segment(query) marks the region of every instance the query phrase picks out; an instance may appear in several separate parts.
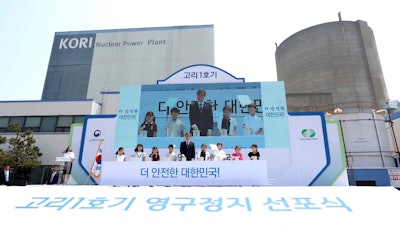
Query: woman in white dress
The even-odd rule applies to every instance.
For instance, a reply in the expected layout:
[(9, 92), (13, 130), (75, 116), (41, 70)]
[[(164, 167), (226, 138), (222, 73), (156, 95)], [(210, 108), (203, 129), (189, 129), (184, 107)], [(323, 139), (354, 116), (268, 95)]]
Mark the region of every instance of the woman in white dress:
[(70, 159), (70, 161), (65, 162), (63, 168), (62, 180), (62, 184), (68, 184), (69, 179), (72, 169), (73, 162), (75, 158), (75, 155), (73, 151), (71, 146), (68, 146), (64, 152), (63, 150), (64, 155), (63, 156)]

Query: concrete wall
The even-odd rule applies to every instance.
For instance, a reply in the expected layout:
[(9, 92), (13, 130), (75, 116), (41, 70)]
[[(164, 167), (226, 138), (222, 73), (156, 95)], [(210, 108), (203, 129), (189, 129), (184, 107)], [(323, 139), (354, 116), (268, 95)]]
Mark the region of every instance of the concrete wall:
[(297, 112), (318, 111), (333, 111), (333, 107), (332, 94), (330, 93), (298, 93), (294, 94), (288, 93), (286, 95), (287, 108), (288, 106), (288, 112)]
[(43, 116), (66, 115), (86, 115), (99, 114), (100, 110), (100, 105), (92, 100), (83, 100), (79, 101), (4, 101), (0, 102), (0, 116)]
[(118, 109), (119, 97), (119, 92), (102, 92), (102, 106), (100, 115), (101, 114), (106, 115), (113, 114), (117, 114)]
[(294, 34), (281, 43), (276, 51), (277, 76), (279, 81), (285, 81), (286, 93), (332, 93), (333, 104), (352, 102), (372, 102), (376, 109), (380, 109), (388, 100), (388, 96), (385, 84), (373, 33), (365, 21), (360, 21), (352, 22), (348, 21), (340, 21), (322, 24), (305, 29)]

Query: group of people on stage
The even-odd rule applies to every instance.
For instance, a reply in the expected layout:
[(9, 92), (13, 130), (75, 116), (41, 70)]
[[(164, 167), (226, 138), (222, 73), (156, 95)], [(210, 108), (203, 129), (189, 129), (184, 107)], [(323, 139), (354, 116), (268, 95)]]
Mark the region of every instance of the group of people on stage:
[[(201, 144), (201, 150), (197, 152), (195, 149), (195, 143), (191, 141), (191, 136), (192, 136), (190, 132), (185, 132), (185, 140), (180, 143), (179, 150), (179, 154), (174, 152), (174, 147), (171, 143), (168, 147), (168, 152), (163, 156), (163, 161), (195, 161), (193, 160), (207, 161), (228, 160), (227, 154), (222, 148), (222, 143), (217, 143), (216, 145), (217, 149), (210, 153), (207, 148), (206, 144)], [(145, 152), (142, 144), (138, 144), (135, 149), (134, 152), (131, 156), (131, 161), (160, 161), (161, 157), (157, 146), (152, 147), (152, 152), (147, 156)], [(260, 154), (258, 150), (258, 146), (256, 144), (252, 144), (251, 149), (253, 150), (248, 153), (249, 160), (260, 160)], [(119, 162), (123, 162), (128, 161), (123, 147), (118, 147), (120, 148), (116, 151), (114, 160)], [(244, 160), (243, 155), (241, 152), (241, 147), (237, 145), (234, 150), (231, 156), (231, 160)]]
[[(217, 143), (217, 149), (210, 153), (207, 149), (207, 144), (201, 144), (201, 150), (196, 153), (194, 143), (190, 140), (191, 136), (212, 136), (214, 122), (213, 107), (209, 102), (205, 101), (206, 94), (206, 90), (201, 89), (197, 91), (197, 99), (190, 104), (189, 109), (189, 114), (190, 128), (188, 132), (185, 132), (186, 127), (183, 121), (179, 119), (180, 110), (174, 106), (170, 111), (171, 119), (165, 123), (165, 131), (167, 137), (185, 137), (185, 141), (180, 142), (180, 150), (179, 154), (174, 152), (174, 145), (170, 144), (168, 147), (168, 152), (162, 157), (161, 157), (157, 146), (152, 147), (151, 153), (147, 156), (143, 148), (143, 144), (138, 144), (130, 158), (131, 161), (159, 161), (163, 158), (164, 161), (176, 161), (180, 160), (184, 161), (201, 160), (207, 161), (212, 160), (227, 160), (228, 158), (224, 150), (222, 150), (222, 143)], [(62, 165), (61, 181), (59, 181), (59, 166), (53, 166), (46, 177), (45, 183), (50, 184), (68, 184), (69, 179), (72, 169), (72, 165), (76, 156), (69, 145), (63, 152), (64, 157), (67, 157), (71, 160), (66, 162)], [(256, 104), (247, 104), (248, 114), (243, 119), (242, 127), (244, 131), (244, 135), (260, 135), (263, 131), (263, 123), (261, 118), (256, 115), (257, 109)], [(232, 109), (230, 106), (223, 106), (223, 117), (220, 122), (219, 133), (223, 136), (233, 136), (237, 135), (238, 129), (238, 124), (235, 118), (231, 117)], [(139, 127), (138, 134), (143, 137), (157, 137), (158, 130), (155, 115), (152, 111), (148, 111), (143, 122)], [(115, 154), (115, 161), (123, 162), (127, 160), (124, 148), (120, 147)], [(248, 153), (250, 160), (259, 159), (260, 155), (256, 144), (252, 144), (252, 151)], [(243, 160), (240, 146), (235, 146), (235, 152), (231, 154), (233, 160)], [(12, 178), (8, 169), (4, 168), (4, 176), (0, 173), (0, 182), (7, 183), (9, 178)]]
[[(209, 102), (205, 101), (206, 91), (202, 89), (197, 91), (197, 100), (190, 104), (189, 109), (190, 132), (195, 136), (212, 136), (214, 125), (213, 106)], [(261, 135), (263, 131), (263, 123), (261, 118), (256, 115), (257, 109), (255, 104), (247, 104), (248, 114), (243, 119), (242, 127), (244, 132), (243, 135)], [(223, 136), (233, 136), (237, 135), (238, 129), (238, 124), (236, 119), (231, 116), (232, 110), (231, 106), (223, 106), (223, 117), (219, 126), (218, 129), (219, 134)], [(183, 137), (185, 133), (185, 124), (178, 118), (180, 111), (177, 107), (173, 107), (170, 111), (171, 119), (166, 123), (165, 130), (167, 137)], [(148, 111), (145, 116), (145, 118), (138, 130), (138, 134), (143, 137), (158, 137), (157, 133), (158, 129), (155, 117), (154, 112)]]

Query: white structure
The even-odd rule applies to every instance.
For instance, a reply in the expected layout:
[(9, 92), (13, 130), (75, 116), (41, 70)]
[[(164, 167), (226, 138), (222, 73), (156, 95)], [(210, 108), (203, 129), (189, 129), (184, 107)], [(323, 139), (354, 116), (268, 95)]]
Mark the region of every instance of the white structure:
[(348, 167), (349, 169), (356, 168), (377, 168), (394, 167), (396, 166), (396, 162), (393, 157), (395, 153), (395, 149), (391, 147), (389, 130), (387, 129), (386, 124), (385, 117), (381, 114), (376, 113), (374, 110), (369, 113), (347, 113), (336, 114), (326, 117), (327, 120), (332, 119), (339, 120), (341, 123), (344, 141), (347, 157)]

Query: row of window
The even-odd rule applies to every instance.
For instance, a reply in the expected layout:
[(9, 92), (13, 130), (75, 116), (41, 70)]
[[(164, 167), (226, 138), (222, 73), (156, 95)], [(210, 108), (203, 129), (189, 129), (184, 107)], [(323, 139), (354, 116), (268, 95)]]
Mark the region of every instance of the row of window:
[(0, 132), (14, 132), (7, 129), (8, 124), (13, 123), (18, 123), (22, 131), (26, 131), (30, 129), (35, 132), (69, 132), (71, 124), (76, 123), (83, 123), (85, 116), (83, 115), (76, 115), (72, 116), (24, 116), (4, 117), (0, 117)]

